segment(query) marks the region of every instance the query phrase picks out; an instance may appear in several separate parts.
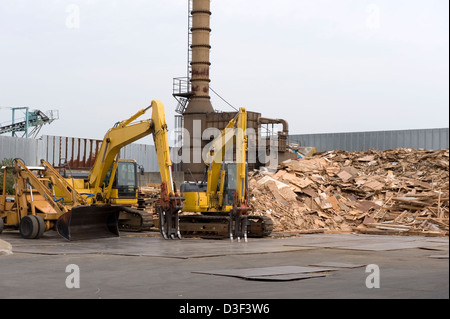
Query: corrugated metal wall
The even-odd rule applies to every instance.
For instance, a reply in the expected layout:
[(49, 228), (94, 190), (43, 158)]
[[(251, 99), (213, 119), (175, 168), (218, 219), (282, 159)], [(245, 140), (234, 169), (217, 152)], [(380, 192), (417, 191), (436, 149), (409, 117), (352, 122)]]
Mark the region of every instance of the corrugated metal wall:
[[(22, 158), (28, 166), (35, 166), (40, 164), (40, 160), (44, 159), (52, 165), (56, 167), (60, 166), (65, 163), (68, 163), (72, 169), (88, 169), (92, 166), (101, 144), (100, 140), (54, 136), (44, 136), (39, 139), (28, 139), (24, 138), (0, 136), (0, 161), (6, 158)], [(135, 159), (139, 165), (144, 167), (145, 172), (159, 172), (159, 168), (157, 160), (156, 151), (153, 145), (131, 144), (122, 149), (118, 157), (122, 159)]]
[(321, 134), (289, 135), (289, 143), (294, 143), (304, 147), (316, 147), (318, 152), (334, 150), (355, 151), (361, 151), (371, 149), (383, 150), (401, 148), (425, 149), (434, 150), (449, 148), (449, 128), (441, 128), (437, 129), (402, 130), (394, 131), (361, 132), (349, 133), (331, 133)]
[(42, 150), (42, 144), (40, 140), (30, 139), (15, 137), (10, 137), (0, 136), (0, 162), (5, 158), (20, 158), (28, 165), (32, 166), (37, 165), (37, 160), (38, 154), (41, 154)]
[(43, 151), (38, 159), (45, 159), (52, 165), (58, 167), (67, 162), (72, 169), (89, 169), (93, 164), (97, 153), (101, 145), (101, 141), (99, 140), (54, 136), (44, 136), (41, 138)]
[(159, 168), (157, 160), (156, 150), (153, 145), (135, 144), (131, 144), (121, 149), (119, 157), (122, 159), (134, 159), (138, 164), (144, 167), (145, 172), (159, 172)]

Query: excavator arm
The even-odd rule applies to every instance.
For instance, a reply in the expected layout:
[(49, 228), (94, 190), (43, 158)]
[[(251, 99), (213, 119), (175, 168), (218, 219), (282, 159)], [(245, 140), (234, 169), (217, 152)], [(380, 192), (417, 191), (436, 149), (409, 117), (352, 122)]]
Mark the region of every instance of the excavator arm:
[(170, 151), (168, 139), (168, 133), (167, 124), (165, 120), (165, 113), (162, 104), (157, 103), (152, 107), (153, 131), (153, 138), (156, 150), (161, 180), (160, 202), (157, 209), (159, 220), (159, 228), (162, 236), (166, 239), (178, 237), (181, 240), (181, 234), (179, 228), (179, 220), (178, 213), (182, 206), (183, 199), (177, 190), (176, 185), (173, 181), (173, 177), (172, 172), (173, 168), (170, 156)]
[(153, 129), (153, 138), (156, 150), (159, 168), (160, 173), (162, 182), (167, 184), (167, 190), (169, 193), (173, 193), (174, 189), (172, 171), (172, 164), (170, 156), (170, 151), (168, 139), (168, 131), (167, 124), (165, 120), (165, 113), (162, 104), (155, 104), (152, 109)]
[(247, 240), (247, 215), (249, 210), (248, 195), (246, 182), (247, 172), (246, 168), (247, 158), (246, 156), (248, 148), (246, 131), (247, 129), (247, 114), (246, 110), (241, 108), (239, 114), (237, 121), (236, 138), (236, 188), (233, 205), (233, 208), (230, 212), (230, 218), (229, 231), (231, 240), (237, 236), (238, 242), (242, 236), (246, 242)]
[(235, 137), (236, 125), (237, 120), (243, 111), (243, 109), (241, 109), (234, 119), (233, 118), (215, 139), (211, 143), (205, 164), (208, 168), (207, 175), (207, 193), (209, 206), (209, 210), (222, 207), (223, 203), (224, 176), (225, 172), (223, 168), (223, 164), (227, 151), (233, 147)]
[(237, 201), (235, 204), (241, 207), (244, 205), (247, 205), (246, 200), (247, 193), (246, 182), (246, 177), (247, 173), (246, 168), (247, 159), (248, 143), (246, 132), (247, 128), (247, 114), (244, 108), (239, 117), (237, 122), (236, 141), (236, 156), (237, 174), (236, 179), (237, 183), (236, 187), (237, 197)]
[(246, 161), (247, 143), (247, 138), (246, 134), (247, 124), (247, 114), (245, 108), (240, 108), (238, 113), (227, 125), (220, 135), (214, 139), (210, 146), (207, 155), (206, 165), (208, 166), (207, 193), (212, 197), (216, 196), (222, 187), (219, 183), (221, 184), (225, 181), (221, 177), (223, 169), (223, 164), (226, 152), (236, 145), (236, 166), (237, 164), (236, 176), (237, 186), (236, 184), (237, 198), (241, 203), (245, 198)]
[(230, 211), (230, 219), (229, 230), (231, 241), (236, 236), (239, 241), (242, 236), (247, 241), (247, 221), (246, 217), (249, 209), (246, 182), (246, 167), (247, 138), (246, 134), (247, 126), (247, 113), (245, 108), (240, 108), (236, 117), (232, 119), (221, 133), (211, 144), (207, 157), (206, 165), (208, 166), (207, 193), (210, 211), (214, 210), (218, 211), (223, 210), (224, 186), (225, 180), (224, 161), (226, 152), (236, 145), (236, 188), (234, 196), (233, 207)]
[(161, 102), (153, 101), (151, 106), (141, 110), (127, 120), (118, 123), (106, 133), (101, 144), (101, 147), (99, 151), (89, 175), (88, 186), (96, 196), (97, 201), (101, 201), (105, 197), (102, 193), (102, 183), (120, 151), (120, 149), (152, 133), (153, 131), (153, 120), (145, 120), (138, 122), (133, 122), (138, 118), (143, 115), (146, 111)]

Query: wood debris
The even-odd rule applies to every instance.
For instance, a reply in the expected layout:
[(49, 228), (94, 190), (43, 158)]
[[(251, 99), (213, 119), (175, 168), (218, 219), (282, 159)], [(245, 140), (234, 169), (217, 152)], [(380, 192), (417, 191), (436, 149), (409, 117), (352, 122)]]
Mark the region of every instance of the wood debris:
[(148, 212), (150, 213), (154, 213), (155, 211), (156, 204), (157, 204), (160, 198), (160, 184), (153, 184), (149, 183), (145, 185), (147, 186), (141, 186), (139, 189), (138, 207), (135, 208), (138, 208), (143, 209)]
[(308, 158), (286, 161), (280, 164), (276, 173), (272, 175), (255, 171), (250, 174), (249, 181), (250, 202), (253, 209), (252, 214), (270, 216), (274, 221), (275, 232), (292, 232), (297, 233), (320, 232), (351, 232), (437, 236), (448, 236), (449, 226), (449, 149), (433, 151), (402, 148), (393, 150), (382, 151), (372, 150), (361, 152), (332, 151), (318, 154)]

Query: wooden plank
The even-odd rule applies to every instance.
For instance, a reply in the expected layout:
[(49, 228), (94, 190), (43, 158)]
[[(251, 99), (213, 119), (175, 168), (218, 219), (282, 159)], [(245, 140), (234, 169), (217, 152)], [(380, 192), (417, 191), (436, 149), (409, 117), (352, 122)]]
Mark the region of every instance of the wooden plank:
[(411, 204), (419, 206), (427, 206), (431, 203), (427, 202), (421, 201), (416, 197), (395, 197), (391, 200), (396, 201), (402, 202), (404, 203)]

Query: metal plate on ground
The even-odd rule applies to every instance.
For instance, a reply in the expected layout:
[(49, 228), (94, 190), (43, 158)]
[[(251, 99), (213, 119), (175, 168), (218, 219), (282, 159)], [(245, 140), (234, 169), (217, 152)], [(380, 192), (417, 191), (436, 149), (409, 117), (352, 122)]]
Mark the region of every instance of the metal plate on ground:
[(441, 251), (447, 251), (449, 250), (449, 246), (448, 245), (446, 246), (436, 246), (422, 247), (419, 248), (426, 250)]
[(431, 237), (426, 239), (428, 240), (426, 241), (433, 242), (438, 242), (449, 245), (449, 239), (448, 237), (444, 238)]
[(285, 241), (285, 246), (310, 247), (355, 250), (376, 251), (384, 251), (404, 249), (415, 248), (424, 248), (441, 247), (449, 242), (444, 239), (428, 238), (412, 236), (389, 236), (371, 235), (335, 234), (331, 235), (323, 234), (321, 235), (309, 235), (304, 237), (294, 238)]
[(326, 277), (326, 273), (307, 273), (305, 274), (290, 274), (284, 275), (262, 276), (253, 276), (246, 277), (244, 278), (248, 280), (263, 281), (272, 281), (276, 282), (283, 281), (292, 281), (306, 279), (322, 277)]
[(341, 269), (348, 269), (359, 268), (367, 266), (366, 264), (354, 264), (338, 262), (322, 262), (318, 263), (311, 264), (308, 266), (321, 267), (325, 267)]
[(247, 243), (242, 242), (240, 243), (236, 242), (232, 243), (228, 240), (205, 240), (197, 239), (165, 240), (160, 237), (126, 237), (94, 239), (69, 243), (54, 232), (49, 232), (45, 233), (43, 238), (34, 241), (22, 239), (18, 233), (10, 233), (5, 236), (12, 245), (12, 252), (23, 253), (57, 255), (80, 254), (92, 254), (115, 255), (178, 258), (182, 259), (234, 255), (259, 254), (285, 252), (315, 249), (312, 247), (286, 247), (276, 240), (251, 240)]
[(324, 277), (326, 272), (334, 271), (337, 270), (332, 268), (318, 267), (292, 266), (282, 266), (278, 267), (253, 268), (241, 269), (225, 269), (209, 271), (196, 271), (192, 273), (211, 275), (234, 277), (251, 280), (278, 281), (288, 281), (319, 277)]
[(430, 255), (429, 258), (442, 259), (449, 259), (449, 254), (445, 254), (447, 255)]
[(412, 242), (402, 242), (398, 243), (394, 242), (376, 243), (358, 244), (357, 243), (338, 246), (335, 248), (342, 249), (356, 250), (379, 251), (385, 251), (405, 249), (416, 248), (431, 247), (437, 244), (420, 242), (410, 241)]

